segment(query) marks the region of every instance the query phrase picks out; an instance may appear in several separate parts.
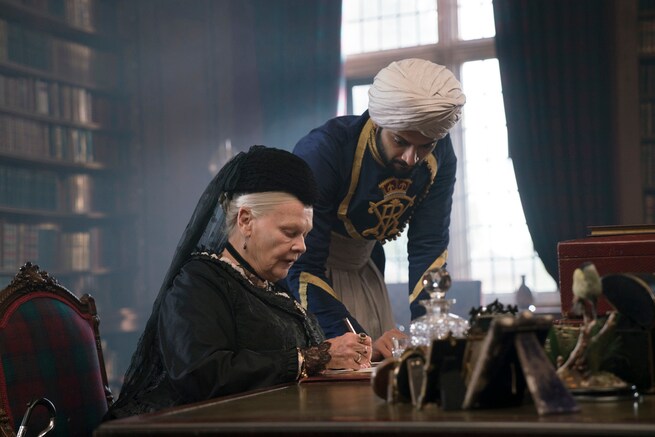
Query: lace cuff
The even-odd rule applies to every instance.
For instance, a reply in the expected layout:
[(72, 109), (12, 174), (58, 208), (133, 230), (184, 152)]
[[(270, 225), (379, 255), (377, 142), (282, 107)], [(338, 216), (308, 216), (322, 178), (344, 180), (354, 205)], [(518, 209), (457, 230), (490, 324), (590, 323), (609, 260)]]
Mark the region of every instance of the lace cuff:
[(330, 351), (331, 343), (324, 341), (317, 346), (313, 346), (308, 348), (299, 349), (299, 365), (300, 369), (299, 376), (301, 378), (318, 374), (320, 372), (326, 369), (327, 365), (331, 359)]

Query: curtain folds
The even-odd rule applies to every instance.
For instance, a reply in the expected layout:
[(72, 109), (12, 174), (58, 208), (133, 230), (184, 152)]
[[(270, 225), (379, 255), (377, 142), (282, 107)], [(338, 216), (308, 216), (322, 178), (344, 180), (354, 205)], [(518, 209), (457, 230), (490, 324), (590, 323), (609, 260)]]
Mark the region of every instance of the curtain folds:
[(327, 0), (249, 0), (253, 13), (252, 27), (255, 41), (255, 70), (258, 74), (263, 122), (263, 136), (269, 145), (291, 150), (297, 141), (308, 132), (336, 115), (341, 72), (341, 1)]
[(558, 279), (557, 242), (585, 236), (586, 226), (614, 223), (617, 216), (613, 210), (612, 170), (612, 145), (611, 72), (609, 0), (494, 0), (497, 57), (499, 61), (507, 123), (509, 152), (513, 162), (522, 205), (535, 248), (553, 278)]
[(210, 36), (208, 52), (213, 66), (213, 88), (216, 92), (217, 122), (222, 125), (216, 136), (230, 139), (234, 145), (242, 150), (252, 144), (263, 144), (290, 150), (298, 139), (310, 130), (336, 115), (341, 74), (341, 2), (332, 0), (207, 0), (208, 16), (215, 18), (207, 20)]

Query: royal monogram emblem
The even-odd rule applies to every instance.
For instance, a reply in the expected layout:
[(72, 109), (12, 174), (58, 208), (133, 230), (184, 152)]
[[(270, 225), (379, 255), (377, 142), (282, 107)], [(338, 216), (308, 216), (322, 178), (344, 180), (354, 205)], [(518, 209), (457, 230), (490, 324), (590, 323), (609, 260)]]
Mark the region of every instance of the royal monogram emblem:
[(363, 236), (374, 235), (377, 240), (384, 240), (399, 233), (400, 218), (407, 209), (413, 205), (416, 196), (410, 197), (406, 195), (406, 193), (413, 181), (409, 179), (404, 179), (388, 178), (378, 185), (383, 194), (383, 199), (378, 202), (369, 202), (368, 213), (374, 213), (378, 219), (377, 225), (362, 232)]

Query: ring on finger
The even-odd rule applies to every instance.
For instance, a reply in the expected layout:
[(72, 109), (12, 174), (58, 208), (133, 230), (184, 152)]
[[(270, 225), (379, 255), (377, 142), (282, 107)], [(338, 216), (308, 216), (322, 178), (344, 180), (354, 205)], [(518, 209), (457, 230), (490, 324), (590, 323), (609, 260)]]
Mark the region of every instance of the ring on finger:
[(367, 336), (365, 333), (359, 333), (358, 343), (364, 344), (366, 340)]
[(362, 355), (358, 354), (354, 359), (355, 363), (360, 364)]

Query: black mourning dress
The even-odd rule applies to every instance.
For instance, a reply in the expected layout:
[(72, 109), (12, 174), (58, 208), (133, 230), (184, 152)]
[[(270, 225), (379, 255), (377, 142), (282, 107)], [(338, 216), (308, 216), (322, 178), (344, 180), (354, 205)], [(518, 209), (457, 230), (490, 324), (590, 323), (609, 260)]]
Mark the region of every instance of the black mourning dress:
[(279, 286), (270, 284), (268, 288), (258, 288), (248, 281), (238, 269), (217, 256), (204, 253), (192, 256), (175, 278), (162, 303), (158, 317), (157, 337), (164, 370), (160, 375), (147, 375), (150, 380), (143, 390), (109, 411), (107, 418), (118, 418), (278, 384), (294, 381), (299, 374), (297, 347), (315, 346), (325, 339), (314, 316), (308, 314)]

